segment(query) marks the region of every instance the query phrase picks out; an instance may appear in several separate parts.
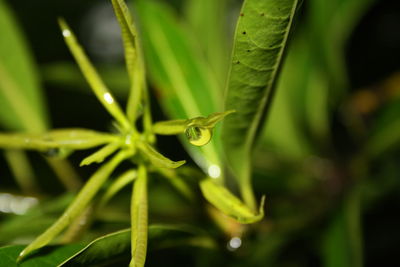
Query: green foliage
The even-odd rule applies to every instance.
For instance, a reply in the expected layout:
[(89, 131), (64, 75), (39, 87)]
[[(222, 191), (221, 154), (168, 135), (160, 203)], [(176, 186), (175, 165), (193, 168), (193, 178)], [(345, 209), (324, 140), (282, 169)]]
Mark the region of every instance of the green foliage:
[(1, 264), (4, 266), (11, 266), (9, 267), (18, 266), (30, 267), (39, 266), (47, 267), (54, 266), (59, 266), (64, 260), (78, 251), (85, 246), (81, 244), (68, 244), (70, 245), (54, 246), (50, 246), (40, 255), (30, 258), (25, 261), (21, 263), (16, 263), (20, 251), (25, 247), (21, 245), (8, 246), (0, 248), (0, 257), (2, 260)]
[[(345, 61), (345, 50), (356, 26), (374, 0), (334, 0), (327, 3), (317, 0), (219, 0), (158, 1), (154, 0), (110, 0), (121, 36), (121, 58), (113, 57), (111, 64), (96, 57), (87, 24), (80, 27), (68, 11), (51, 14), (53, 18), (62, 14), (74, 27), (70, 27), (62, 17), (58, 20), (62, 35), (77, 65), (60, 57), (55, 61), (41, 58), (40, 52), (66, 51), (49, 39), (46, 49), (35, 45), (40, 64), (34, 63), (11, 10), (4, 0), (0, 0), (0, 29), (3, 37), (0, 41), (0, 123), (3, 130), (0, 134), (0, 147), (21, 191), (30, 197), (21, 194), (8, 179), (9, 173), (2, 170), (0, 201), (0, 251), (0, 266), (178, 266), (257, 266), (362, 266), (370, 256), (362, 228), (369, 211), (379, 206), (384, 196), (398, 193), (398, 147), (400, 140), (398, 89), (396, 79), (361, 90), (362, 94), (355, 93)], [(70, 191), (80, 187), (79, 193), (61, 193), (53, 184), (52, 177), (33, 153), (25, 154), (25, 150), (41, 152)], [(107, 129), (108, 121), (95, 122), (97, 110), (86, 93), (91, 91), (113, 119)], [(58, 110), (58, 100), (50, 98), (50, 110), (43, 105), (42, 84), (53, 95), (67, 96), (64, 103), (70, 110)], [(63, 159), (68, 158), (78, 166), (87, 183), (81, 187)], [(93, 114), (92, 129), (81, 128), (87, 115), (75, 103), (88, 102), (86, 111)], [(53, 112), (62, 128), (49, 130), (48, 118), (53, 117)], [(83, 2), (78, 5), (95, 12), (97, 3)], [(44, 27), (40, 38), (51, 36), (51, 31)], [(18, 2), (12, 4), (19, 19)], [(28, 29), (31, 16), (23, 17)], [(108, 30), (108, 26), (100, 29), (106, 37)], [(99, 19), (89, 27), (98, 27)], [(31, 33), (28, 40), (39, 38)], [(101, 22), (107, 19), (102, 13)]]
[(227, 84), (226, 109), (236, 109), (236, 113), (227, 118), (223, 126), (222, 138), (226, 155), (230, 166), (240, 185), (242, 195), (248, 205), (255, 209), (255, 202), (251, 187), (250, 156), (258, 128), (262, 127), (262, 120), (269, 104), (276, 81), (295, 13), (299, 6), (299, 0), (291, 1), (245, 1), (241, 11), (237, 26), (229, 76)]
[[(170, 118), (175, 119), (193, 118), (221, 110), (222, 106), (220, 100), (222, 91), (215, 77), (209, 68), (206, 61), (197, 50), (189, 31), (185, 26), (177, 22), (176, 14), (166, 5), (155, 1), (135, 1), (138, 15), (139, 16), (145, 56), (151, 81), (158, 90), (161, 105)], [(206, 170), (212, 165), (221, 165), (221, 158), (216, 137), (208, 145), (200, 148), (189, 146), (184, 142), (185, 146), (199, 165)]]
[(48, 122), (46, 117), (42, 90), (39, 83), (39, 79), (30, 52), (26, 46), (24, 38), (8, 7), (3, 0), (0, 3), (0, 27), (3, 37), (0, 41), (0, 119), (2, 126), (10, 130), (22, 130), (36, 132), (43, 132), (47, 127)]

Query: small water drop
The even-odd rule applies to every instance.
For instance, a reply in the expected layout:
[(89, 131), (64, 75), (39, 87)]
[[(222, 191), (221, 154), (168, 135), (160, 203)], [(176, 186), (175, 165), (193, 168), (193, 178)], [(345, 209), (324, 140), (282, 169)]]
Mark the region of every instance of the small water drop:
[(185, 133), (190, 143), (196, 146), (202, 146), (207, 144), (211, 139), (212, 135), (212, 131), (208, 128), (204, 128), (197, 125), (193, 125), (186, 128)]
[(114, 102), (114, 98), (113, 97), (110, 93), (106, 92), (108, 93), (104, 93), (103, 97), (108, 104), (112, 104)]
[(213, 178), (217, 178), (220, 177), (221, 173), (221, 169), (218, 165), (212, 164), (214, 165), (210, 165), (207, 171), (208, 171), (208, 175)]
[(70, 37), (71, 35), (71, 34), (70, 30), (66, 29), (65, 28), (62, 32), (62, 35), (65, 37)]
[(240, 237), (235, 237), (231, 238), (227, 244), (227, 249), (230, 251), (234, 251), (241, 247), (242, 243), (242, 241)]

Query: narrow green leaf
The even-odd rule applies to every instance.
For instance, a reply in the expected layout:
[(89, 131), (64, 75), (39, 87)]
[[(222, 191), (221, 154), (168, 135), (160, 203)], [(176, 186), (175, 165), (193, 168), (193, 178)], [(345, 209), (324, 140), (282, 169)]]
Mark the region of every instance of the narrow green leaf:
[(35, 181), (34, 172), (32, 167), (26, 154), (24, 151), (18, 150), (4, 150), (4, 157), (8, 164), (10, 169), (14, 176), (17, 183), (25, 194), (32, 194), (40, 191), (36, 182)]
[(196, 0), (185, 1), (185, 17), (191, 29), (195, 36), (199, 46), (206, 57), (206, 59), (218, 80), (218, 82), (222, 89), (225, 82), (229, 64), (229, 57), (231, 48), (229, 42), (233, 34), (233, 33), (228, 24), (230, 12), (236, 7), (234, 2), (227, 0), (204, 0), (200, 1)]
[(84, 247), (84, 244), (67, 244), (69, 245), (57, 246), (50, 246), (41, 252), (30, 258), (21, 263), (17, 263), (17, 259), (20, 252), (24, 246), (22, 245), (17, 245), (2, 247), (0, 249), (0, 265), (10, 267), (52, 267), (57, 266), (67, 258), (74, 254), (78, 251)]
[(75, 36), (72, 31), (63, 19), (59, 19), (59, 24), (63, 34), (65, 41), (87, 81), (91, 87), (93, 91), (99, 100), (110, 114), (120, 123), (124, 130), (130, 130), (132, 127), (122, 111), (119, 105), (100, 77), (90, 61), (81, 47), (77, 41)]
[(153, 130), (155, 134), (164, 135), (175, 135), (179, 134), (184, 133), (187, 127), (188, 123), (189, 120), (182, 119), (180, 120), (175, 120), (161, 121), (154, 123), (153, 128)]
[(44, 246), (50, 242), (62, 231), (68, 226), (70, 222), (76, 218), (86, 207), (116, 167), (125, 159), (130, 156), (130, 152), (125, 151), (121, 151), (96, 171), (80, 191), (74, 200), (65, 211), (63, 214), (54, 224), (38, 237), (20, 253), (19, 260), (21, 260), (31, 253), (31, 252)]
[(145, 77), (144, 66), (141, 58), (140, 47), (138, 43), (138, 39), (137, 32), (135, 28), (127, 6), (123, 0), (112, 0), (112, 4), (117, 18), (121, 28), (121, 32), (125, 51), (125, 58), (129, 79), (130, 77), (130, 93), (128, 98), (127, 111), (127, 115), (130, 122), (133, 123), (136, 118), (136, 114), (142, 97), (142, 94), (145, 89)]
[(0, 39), (0, 122), (3, 127), (12, 130), (22, 130), (33, 132), (43, 132), (47, 127), (48, 123), (43, 99), (42, 90), (40, 86), (36, 71), (36, 67), (27, 45), (10, 9), (8, 7), (5, 1), (0, 1), (0, 31), (2, 36)]
[(130, 267), (143, 267), (145, 262), (146, 256), (147, 247), (148, 231), (148, 216), (147, 181), (147, 171), (145, 165), (140, 164), (138, 168), (138, 175), (133, 187), (133, 191), (131, 201), (131, 258)]
[[(151, 81), (158, 90), (156, 94), (163, 108), (171, 119), (186, 118), (192, 118), (211, 113), (221, 109), (221, 89), (213, 73), (198, 50), (190, 31), (185, 28), (183, 24), (178, 22), (176, 14), (164, 3), (149, 0), (143, 1), (135, 1), (140, 23), (144, 53)], [(196, 148), (182, 141), (184, 145), (197, 163), (206, 170), (212, 165), (222, 165), (218, 150), (217, 139), (213, 139), (207, 146)]]
[(118, 192), (124, 187), (133, 181), (137, 176), (137, 171), (132, 169), (125, 172), (116, 178), (112, 183), (107, 189), (105, 193), (102, 196), (99, 203), (99, 209), (103, 206)]
[(137, 35), (128, 8), (123, 0), (111, 0), (114, 10), (116, 16), (120, 26), (123, 43), (125, 51), (125, 59), (126, 65), (131, 82), (135, 79), (134, 74), (136, 70), (138, 60), (137, 49), (137, 39), (136, 41)]
[(264, 216), (264, 206), (265, 196), (262, 197), (258, 214), (254, 213), (251, 207), (246, 206), (243, 202), (227, 190), (225, 187), (218, 184), (211, 179), (205, 179), (200, 182), (200, 186), (202, 193), (207, 200), (217, 208), (225, 214), (233, 218), (239, 222), (239, 223), (246, 224), (254, 223), (261, 220)]
[(118, 143), (110, 143), (108, 144), (99, 150), (89, 156), (85, 158), (81, 161), (80, 166), (89, 165), (95, 162), (98, 163), (99, 163), (103, 162), (105, 158), (106, 158), (115, 152), (120, 146), (120, 144)]
[(114, 135), (83, 129), (75, 128), (77, 129), (63, 129), (53, 130), (44, 134), (25, 134), (21, 133), (9, 134), (0, 134), (0, 147), (14, 149), (32, 149), (42, 151), (46, 151), (52, 149), (59, 149), (57, 148), (77, 150), (90, 148), (111, 142), (120, 142), (119, 137)]
[(360, 219), (360, 199), (358, 189), (353, 189), (346, 197), (327, 230), (323, 246), (323, 262), (325, 267), (333, 267), (337, 266), (350, 267), (359, 267), (363, 266), (362, 247)]
[(162, 135), (174, 135), (184, 133), (189, 126), (193, 125), (197, 125), (204, 128), (214, 128), (216, 124), (220, 121), (226, 116), (236, 111), (232, 110), (228, 110), (230, 111), (212, 113), (207, 118), (202, 117), (198, 117), (190, 119), (182, 120), (172, 120), (156, 122), (153, 126), (154, 133)]
[(225, 119), (222, 131), (222, 140), (225, 153), (231, 167), (238, 179), (244, 200), (255, 210), (255, 202), (251, 188), (250, 153), (258, 131), (262, 125), (262, 119), (266, 113), (279, 72), (294, 17), (299, 5), (299, 0), (245, 0), (239, 18), (236, 30), (231, 66), (227, 85), (226, 102), (226, 109), (236, 109), (235, 113)]
[(158, 167), (163, 168), (177, 168), (184, 164), (185, 164), (186, 160), (176, 161), (176, 162), (169, 159), (164, 156), (158, 152), (151, 146), (145, 142), (138, 142), (138, 147), (143, 153), (151, 162), (153, 164)]

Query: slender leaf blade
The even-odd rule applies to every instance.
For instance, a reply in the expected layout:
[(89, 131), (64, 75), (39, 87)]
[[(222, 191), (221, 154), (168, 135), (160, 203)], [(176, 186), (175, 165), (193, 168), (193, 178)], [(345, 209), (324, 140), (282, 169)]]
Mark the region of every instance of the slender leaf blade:
[(123, 112), (113, 96), (106, 86), (103, 81), (78, 42), (74, 34), (67, 24), (63, 19), (59, 19), (59, 25), (62, 31), (63, 36), (66, 43), (87, 81), (98, 99), (109, 113), (118, 121), (125, 130), (130, 130), (132, 126), (131, 125)]
[[(183, 24), (178, 22), (176, 16), (170, 7), (160, 2), (147, 1), (136, 1), (136, 7), (140, 23), (140, 32), (143, 43), (143, 48), (150, 78), (156, 90), (156, 94), (163, 108), (171, 119), (184, 119), (207, 115), (222, 110), (221, 95), (221, 89), (218, 84), (217, 80), (191, 38), (191, 33), (185, 28)], [(197, 163), (206, 170), (212, 164), (220, 165), (220, 158), (215, 137), (208, 145), (200, 148), (192, 147), (186, 140), (181, 141)]]
[(5, 1), (0, 1), (0, 29), (2, 37), (0, 40), (0, 122), (2, 126), (12, 130), (24, 130), (34, 132), (40, 132), (45, 130), (48, 125), (42, 92), (36, 70), (35, 64), (25, 41), (11, 11), (7, 6)]
[(121, 140), (117, 136), (85, 129), (73, 128), (69, 129), (57, 129), (44, 134), (26, 134), (22, 133), (8, 134), (0, 134), (0, 146), (4, 148), (15, 149), (33, 149), (41, 151), (46, 151), (50, 149), (70, 149), (74, 150), (79, 149), (86, 149), (90, 148), (114, 141), (118, 142)]
[(217, 208), (225, 214), (233, 218), (240, 223), (247, 224), (254, 223), (259, 221), (263, 219), (264, 215), (264, 205), (265, 197), (263, 196), (261, 201), (259, 210), (258, 214), (254, 213), (252, 209), (247, 206), (239, 199), (223, 186), (219, 185), (214, 181), (210, 179), (205, 179), (200, 182), (200, 187), (203, 194), (206, 199)]
[(219, 84), (221, 85), (225, 84), (226, 77), (229, 66), (230, 46), (229, 42), (232, 36), (233, 31), (229, 29), (228, 20), (228, 16), (234, 3), (227, 0), (204, 0), (200, 1), (196, 0), (185, 1), (185, 13), (188, 23), (195, 35), (198, 43), (206, 57), (207, 61), (218, 79)]
[(131, 202), (131, 259), (130, 266), (135, 267), (143, 267), (146, 259), (148, 232), (148, 206), (147, 183), (147, 171), (145, 165), (141, 164), (143, 165), (139, 165), (138, 170), (137, 178), (134, 184)]
[(236, 30), (231, 66), (227, 86), (225, 103), (226, 109), (235, 109), (235, 113), (225, 119), (222, 131), (222, 140), (225, 153), (230, 164), (241, 185), (242, 194), (246, 202), (255, 209), (255, 201), (250, 188), (250, 153), (258, 131), (262, 124), (263, 118), (271, 101), (272, 92), (276, 82), (294, 17), (299, 5), (299, 0), (266, 0), (260, 1), (246, 0), (243, 5)]
[(329, 227), (328, 227), (323, 245), (323, 266), (328, 267), (340, 266), (347, 267), (359, 267), (363, 266), (362, 245), (360, 213), (360, 193), (358, 187), (349, 192), (336, 215), (333, 219)]
[(126, 113), (128, 118), (131, 123), (136, 119), (136, 113), (140, 103), (145, 85), (145, 79), (144, 66), (141, 57), (140, 49), (138, 40), (138, 36), (131, 17), (128, 8), (123, 0), (112, 0), (112, 4), (118, 21), (120, 25), (125, 54), (125, 58), (128, 75), (130, 79), (130, 93), (129, 95)]

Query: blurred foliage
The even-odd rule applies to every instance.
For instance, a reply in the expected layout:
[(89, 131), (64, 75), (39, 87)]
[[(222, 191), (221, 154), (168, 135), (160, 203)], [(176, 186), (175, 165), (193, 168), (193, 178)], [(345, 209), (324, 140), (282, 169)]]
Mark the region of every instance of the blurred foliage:
[[(281, 71), (270, 110), (264, 119), (266, 124), (252, 153), (252, 176), (256, 197), (266, 194), (265, 220), (247, 228), (238, 249), (232, 247), (230, 239), (243, 231), (243, 227), (214, 212), (202, 198), (197, 184), (199, 172), (195, 163), (206, 171), (210, 164), (224, 160), (216, 133), (208, 152), (182, 146), (175, 137), (161, 137), (158, 142), (160, 149), (177, 158), (194, 158), (189, 167), (183, 167), (169, 176), (190, 187), (190, 200), (168, 181), (156, 175), (149, 182), (149, 250), (145, 266), (387, 266), (395, 259), (400, 235), (397, 230), (399, 205), (400, 91), (400, 41), (395, 33), (400, 25), (400, 7), (397, 1), (350, 0), (305, 0), (300, 10)], [(108, 19), (112, 13), (111, 6), (107, 1), (12, 1), (0, 0), (0, 130), (44, 131), (50, 124), (56, 127), (90, 127), (101, 130), (110, 128), (108, 116), (92, 98), (85, 82), (63, 43), (56, 25), (56, 18), (61, 15), (68, 18), (99, 69), (100, 74), (122, 102), (127, 101), (129, 81), (124, 72), (122, 46), (115, 20)], [(241, 1), (232, 0), (216, 1), (207, 0), (133, 1), (135, 15), (139, 18), (152, 93), (152, 109), (156, 121), (168, 118), (179, 119), (222, 111), (224, 89), (228, 70), (235, 23), (240, 14)], [(12, 193), (0, 198), (0, 245), (0, 266), (10, 266), (22, 248), (51, 224), (72, 200), (71, 194), (54, 181), (54, 175), (36, 154), (27, 153), (36, 177), (27, 178), (36, 184), (28, 190), (11, 173), (13, 155), (0, 158), (0, 193)], [(29, 259), (21, 266), (54, 266), (68, 259), (84, 264), (99, 257), (122, 264), (129, 263), (129, 230), (119, 231), (129, 227), (129, 213), (130, 189), (122, 189), (96, 216), (78, 243), (49, 247), (37, 260)], [(22, 215), (14, 211), (20, 196), (33, 196), (40, 201)], [(75, 170), (83, 177), (88, 177), (94, 168), (86, 167)], [(182, 100), (174, 98), (174, 90), (180, 90), (187, 97)], [(77, 166), (82, 155), (78, 153), (68, 158)], [(17, 170), (24, 159), (16, 159)], [(235, 191), (237, 186), (232, 182), (229, 186)], [(43, 89), (47, 100), (43, 100)]]

